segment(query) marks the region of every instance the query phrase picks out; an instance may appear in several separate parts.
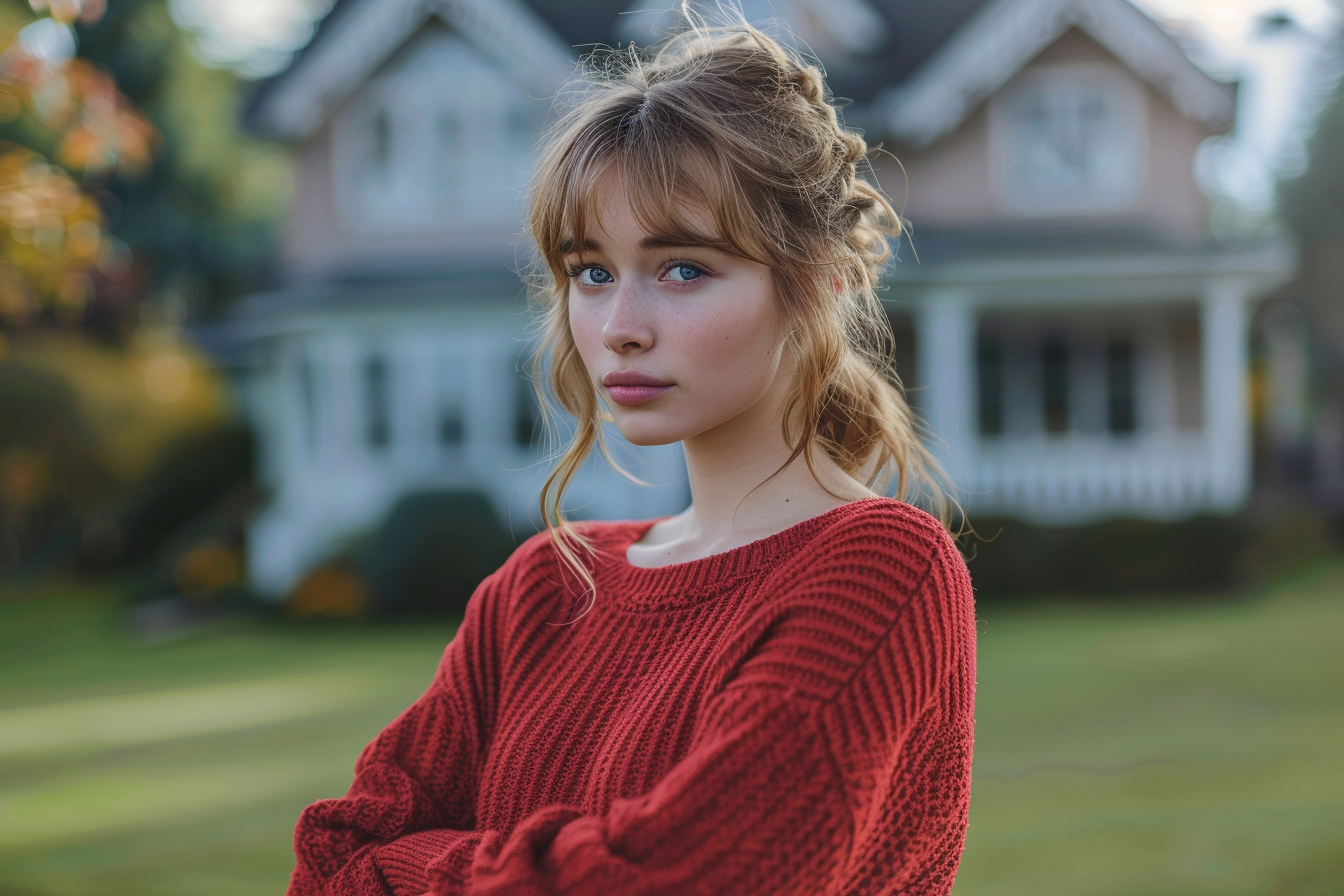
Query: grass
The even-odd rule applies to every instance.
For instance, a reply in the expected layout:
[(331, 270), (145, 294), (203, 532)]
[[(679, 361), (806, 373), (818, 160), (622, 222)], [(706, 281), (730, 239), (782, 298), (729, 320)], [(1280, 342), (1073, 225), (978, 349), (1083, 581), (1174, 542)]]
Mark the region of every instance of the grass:
[(1043, 605), (986, 611), (979, 640), (976, 757), (970, 832), (956, 896), (1187, 894), (1306, 896), (1344, 893), (1344, 564), (1337, 562), (1307, 570), (1250, 600), (1216, 603), (1108, 601), (1103, 604)]
[(0, 603), (0, 896), (122, 896), (218, 896), (283, 892), (293, 860), (289, 839), (297, 814), (310, 801), (344, 792), (358, 749), (426, 687), (453, 626), (373, 627), (247, 623), (170, 643), (143, 646), (127, 633), (114, 601), (95, 594)]
[[(971, 827), (956, 896), (1195, 894), (1314, 896), (1344, 892), (1344, 576), (1344, 561), (1310, 568), (1251, 599), (1032, 603), (981, 610), (977, 744)], [(343, 792), (359, 748), (425, 687), (452, 626), (305, 626), (250, 622), (169, 643), (140, 645), (126, 632), (114, 601), (96, 593), (65, 592), (40, 598), (0, 600), (0, 896), (225, 896), (282, 892), (292, 861), (288, 842), (295, 817), (307, 802)]]

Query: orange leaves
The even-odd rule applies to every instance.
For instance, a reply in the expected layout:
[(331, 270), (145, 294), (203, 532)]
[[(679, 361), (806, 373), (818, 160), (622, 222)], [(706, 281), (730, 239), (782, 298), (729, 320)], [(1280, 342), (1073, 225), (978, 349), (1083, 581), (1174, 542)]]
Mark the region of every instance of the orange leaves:
[(33, 324), (48, 308), (58, 320), (77, 321), (84, 313), (94, 293), (91, 275), (112, 256), (98, 203), (85, 194), (67, 171), (93, 176), (114, 172), (129, 176), (145, 171), (151, 162), (158, 133), (121, 93), (111, 75), (77, 55), (73, 23), (91, 24), (105, 13), (105, 0), (28, 0), (38, 18), (17, 32), (0, 54), (0, 122), (17, 118), (26, 110), (56, 136), (55, 166), (36, 152), (16, 145), (0, 143), (0, 327)]
[(96, 22), (106, 10), (106, 0), (29, 0), (30, 5), (36, 13), (48, 13), (52, 19), (64, 23), (70, 23), (77, 20), (85, 24)]
[[(144, 171), (151, 159), (157, 135), (152, 125), (130, 105), (109, 74), (78, 57), (61, 60), (56, 50), (45, 56), (42, 48), (55, 45), (55, 41), (43, 38), (26, 41), (21, 37), (0, 55), (0, 118), (13, 117), (26, 105), (41, 122), (59, 134), (58, 161), (68, 168), (90, 175), (115, 170), (128, 176)], [(25, 30), (38, 26), (59, 30), (68, 26), (49, 20), (39, 20)]]
[(105, 262), (110, 250), (97, 203), (83, 193), (66, 172), (47, 163), (40, 155), (21, 147), (0, 145), (0, 325), (21, 325), (31, 322), (44, 307), (51, 306), (59, 318), (77, 319), (84, 311), (91, 292), (90, 273)]

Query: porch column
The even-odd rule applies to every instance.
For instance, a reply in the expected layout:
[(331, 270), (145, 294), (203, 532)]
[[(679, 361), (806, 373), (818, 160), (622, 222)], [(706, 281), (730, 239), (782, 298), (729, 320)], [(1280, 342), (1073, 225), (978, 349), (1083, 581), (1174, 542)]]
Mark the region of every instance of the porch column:
[(1249, 414), (1247, 392), (1248, 342), (1247, 285), (1239, 280), (1215, 280), (1206, 283), (1201, 303), (1201, 348), (1205, 452), (1208, 463), (1208, 479), (1210, 503), (1214, 509), (1229, 512), (1236, 510), (1248, 498), (1251, 476)]
[(918, 390), (911, 396), (922, 419), (931, 432), (933, 450), (962, 494), (975, 487), (974, 451), (975, 357), (976, 320), (970, 297), (961, 290), (946, 290), (925, 294), (915, 309), (914, 320), (917, 344)]

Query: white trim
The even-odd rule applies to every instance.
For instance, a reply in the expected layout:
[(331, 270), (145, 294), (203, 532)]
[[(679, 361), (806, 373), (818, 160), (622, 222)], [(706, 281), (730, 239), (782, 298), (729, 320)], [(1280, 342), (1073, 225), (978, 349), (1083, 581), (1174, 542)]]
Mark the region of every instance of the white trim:
[(881, 94), (876, 104), (891, 134), (911, 146), (924, 147), (957, 128), (982, 102), (1071, 27), (1078, 27), (1115, 55), (1125, 65), (1168, 97), (1181, 113), (1220, 133), (1231, 125), (1235, 111), (1234, 86), (1216, 81), (1193, 64), (1169, 35), (1126, 0), (991, 0), (904, 83)]
[(525, 86), (543, 95), (554, 91), (573, 70), (574, 58), (568, 47), (525, 4), (515, 0), (362, 0), (311, 55), (304, 56), (283, 78), (258, 111), (258, 119), (268, 131), (281, 139), (299, 143), (316, 131), (338, 105), (363, 84), (432, 17), (440, 17), (477, 48), (498, 58)]

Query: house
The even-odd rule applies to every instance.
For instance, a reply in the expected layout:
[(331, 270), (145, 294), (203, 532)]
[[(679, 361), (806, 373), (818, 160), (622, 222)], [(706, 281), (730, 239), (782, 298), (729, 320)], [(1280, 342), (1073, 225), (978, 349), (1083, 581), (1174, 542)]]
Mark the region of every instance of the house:
[[(774, 0), (744, 0), (743, 12), (754, 20), (776, 16), (823, 61), (847, 120), (892, 152), (877, 159), (874, 172), (914, 226), (884, 294), (898, 338), (897, 362), (969, 509), (1063, 522), (1121, 514), (1164, 517), (1234, 509), (1246, 498), (1250, 467), (1245, 391), (1247, 318), (1252, 303), (1290, 277), (1293, 258), (1279, 246), (1233, 251), (1210, 239), (1192, 165), (1200, 141), (1231, 127), (1236, 92), (1195, 67), (1168, 35), (1125, 0)], [(251, 358), (245, 392), (261, 441), (262, 471), (274, 498), (252, 527), (250, 573), (260, 591), (278, 594), (343, 540), (374, 525), (402, 493), (443, 486), (481, 488), (516, 529), (536, 529), (535, 501), (546, 465), (519, 365), (529, 350), (528, 317), (515, 269), (523, 188), (549, 96), (593, 43), (648, 42), (669, 23), (668, 0), (339, 0), (304, 50), (258, 92), (247, 115), (251, 126), (295, 147), (297, 195), (284, 246), (284, 287), (240, 301), (233, 323)], [(630, 451), (634, 472), (658, 487), (632, 486), (596, 463), (571, 502), (578, 517), (645, 517), (679, 511), (688, 500), (679, 448)]]

